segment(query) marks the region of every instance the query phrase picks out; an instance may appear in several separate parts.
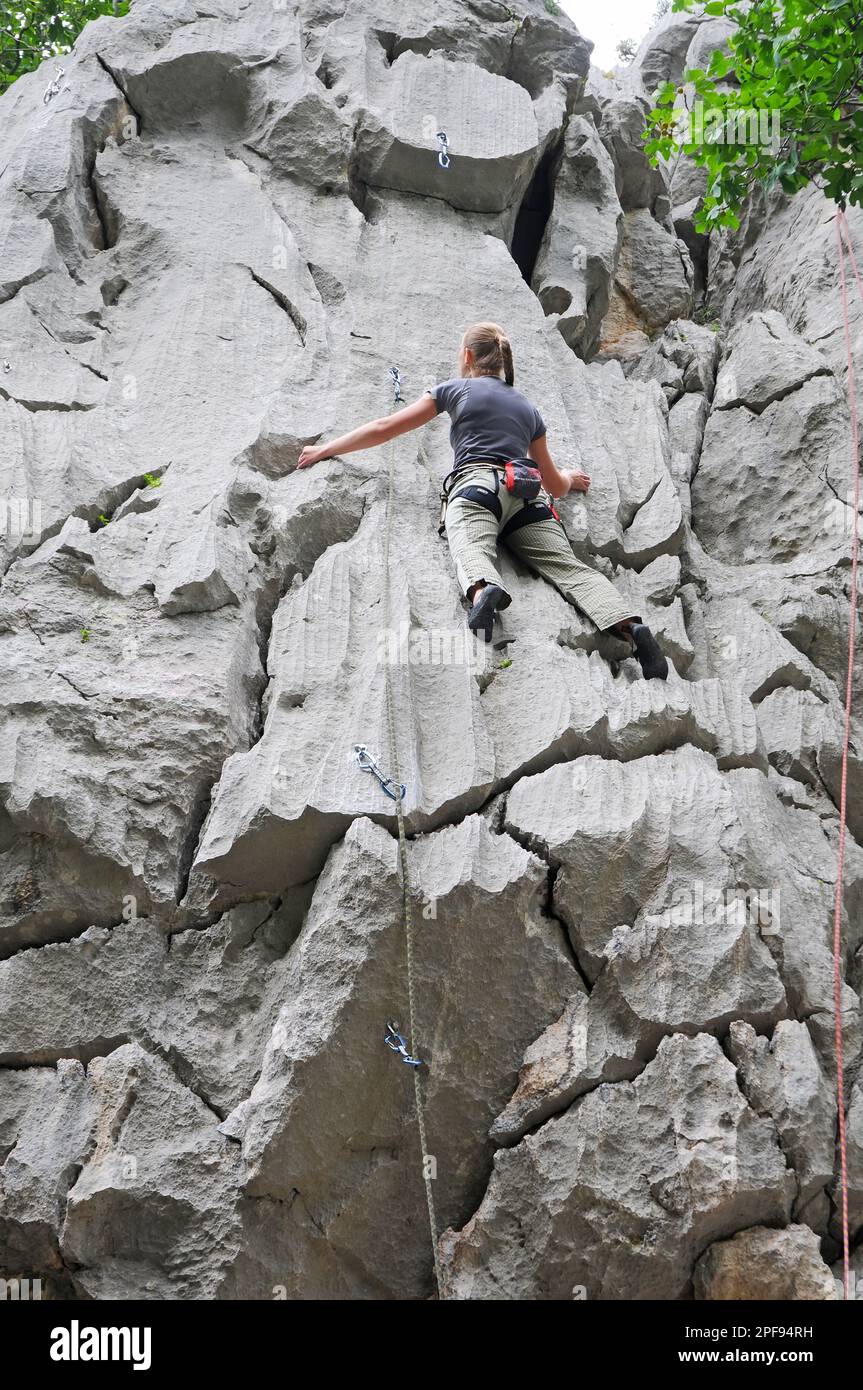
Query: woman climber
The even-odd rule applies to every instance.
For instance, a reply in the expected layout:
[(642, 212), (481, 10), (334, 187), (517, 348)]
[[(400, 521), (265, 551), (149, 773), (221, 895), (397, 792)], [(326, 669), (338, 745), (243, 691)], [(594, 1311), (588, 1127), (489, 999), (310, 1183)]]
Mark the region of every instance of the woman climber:
[[(446, 534), (461, 588), (469, 603), (468, 627), (490, 642), (495, 611), (512, 603), (495, 563), (498, 539), (535, 572), (550, 582), (600, 629), (629, 642), (646, 678), (666, 679), (669, 667), (657, 640), (640, 616), (633, 616), (610, 581), (576, 557), (550, 501), (571, 492), (588, 492), (590, 478), (580, 470), (558, 471), (549, 454), (543, 418), (523, 394), (515, 389), (512, 348), (503, 330), (493, 323), (478, 323), (465, 332), (459, 354), (460, 376), (429, 389), (418, 401), (397, 412), (364, 425), (326, 445), (303, 447), (298, 466), (302, 468), (331, 457), (379, 445), (424, 425), (444, 409), (450, 415), (454, 468), (444, 483)], [(549, 496), (548, 502), (539, 495), (541, 486)]]

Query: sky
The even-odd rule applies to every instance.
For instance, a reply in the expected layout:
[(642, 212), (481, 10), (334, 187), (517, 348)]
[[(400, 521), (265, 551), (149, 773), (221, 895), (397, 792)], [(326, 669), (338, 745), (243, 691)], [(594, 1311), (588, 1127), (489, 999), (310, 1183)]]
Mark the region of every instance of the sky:
[(562, 8), (576, 23), (579, 31), (596, 45), (590, 60), (605, 71), (619, 62), (615, 51), (617, 43), (623, 38), (633, 38), (638, 43), (649, 30), (656, 7), (656, 0), (558, 0)]

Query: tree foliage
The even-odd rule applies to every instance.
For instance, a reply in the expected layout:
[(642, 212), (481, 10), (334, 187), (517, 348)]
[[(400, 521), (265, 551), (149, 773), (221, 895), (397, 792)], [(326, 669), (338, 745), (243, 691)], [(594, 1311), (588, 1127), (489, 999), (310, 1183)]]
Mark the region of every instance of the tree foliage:
[[(769, 190), (778, 185), (791, 195), (813, 181), (840, 206), (863, 205), (863, 0), (755, 0), (745, 12), (732, 0), (714, 0), (703, 7), (706, 15), (732, 18), (737, 26), (728, 41), (728, 52), (716, 49), (707, 68), (686, 70), (681, 85), (666, 81), (656, 92), (645, 135), (647, 153), (654, 164), (681, 151), (707, 170), (709, 186), (696, 224), (702, 232), (721, 225), (738, 226), (739, 210), (756, 183)], [(674, 11), (690, 10), (694, 0), (674, 0)], [(689, 113), (684, 132), (679, 124), (684, 104)]]
[(6, 90), (18, 77), (37, 68), (44, 59), (69, 52), (86, 23), (102, 15), (124, 15), (129, 9), (129, 0), (14, 0), (11, 4), (0, 1), (0, 93)]

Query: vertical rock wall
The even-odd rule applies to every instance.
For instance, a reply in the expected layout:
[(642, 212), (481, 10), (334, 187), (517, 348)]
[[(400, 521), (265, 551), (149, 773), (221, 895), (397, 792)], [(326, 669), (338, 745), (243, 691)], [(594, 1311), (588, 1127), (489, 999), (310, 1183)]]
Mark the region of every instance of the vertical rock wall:
[[(740, 234), (702, 244), (690, 234), (698, 171), (650, 169), (639, 146), (649, 90), (721, 33), (697, 15), (667, 19), (616, 77), (589, 68), (590, 44), (539, 0), (444, 0), (430, 9), (396, 0), (136, 0), (129, 17), (88, 25), (47, 102), (54, 63), (16, 82), (0, 103), (0, 461), (4, 514), (0, 633), (0, 1275), (41, 1277), (55, 1298), (426, 1298), (433, 1275), (409, 1072), (383, 1044), (384, 1023), (405, 1016), (404, 950), (392, 805), (352, 755), (364, 743), (386, 763), (385, 670), (393, 675), (417, 925), (419, 1037), (448, 1296), (461, 1298), (745, 1297), (750, 1263), (778, 1297), (831, 1297), (835, 1245), (831, 931), (849, 564), (849, 442), (830, 208), (813, 193), (752, 208)], [(642, 681), (639, 668), (542, 581), (508, 560), (510, 663), (464, 643), (464, 612), (435, 511), (450, 452), (444, 420), (397, 443), (390, 630), (381, 612), (387, 456), (369, 452), (295, 471), (302, 445), (388, 411), (395, 364), (409, 399), (453, 373), (460, 332), (480, 317), (505, 323), (516, 350), (517, 381), (542, 410), (557, 461), (589, 470), (592, 491), (561, 504), (573, 546), (607, 573), (660, 634), (674, 666), (667, 684)], [(846, 870), (845, 1022), (852, 1079), (860, 1056), (861, 849), (850, 840)], [(853, 1088), (849, 1116), (853, 1227), (863, 1223), (863, 1092)], [(863, 836), (858, 729), (850, 770), (850, 826)], [(715, 315), (691, 316), (706, 285)], [(443, 129), (453, 162), (436, 159)]]

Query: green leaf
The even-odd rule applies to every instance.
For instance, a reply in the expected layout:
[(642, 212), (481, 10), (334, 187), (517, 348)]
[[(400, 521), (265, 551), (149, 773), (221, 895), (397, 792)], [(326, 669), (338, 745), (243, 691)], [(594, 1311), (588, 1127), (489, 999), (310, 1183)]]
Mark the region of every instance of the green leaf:
[[(9, 32), (0, 35), (0, 95), (22, 75), (36, 70), (44, 60), (52, 55), (60, 56), (69, 52), (86, 22), (104, 15), (115, 15), (113, 0), (70, 0), (66, 5), (57, 0), (15, 0), (14, 4), (0, 11), (0, 27)], [(119, 0), (116, 13), (122, 15), (128, 12), (130, 0)], [(52, 77), (52, 67), (46, 70)]]

